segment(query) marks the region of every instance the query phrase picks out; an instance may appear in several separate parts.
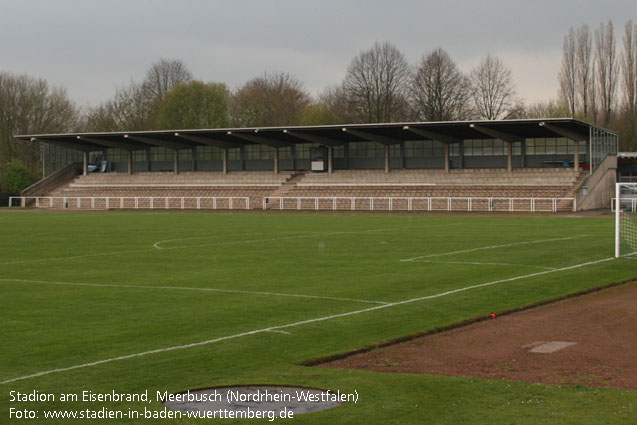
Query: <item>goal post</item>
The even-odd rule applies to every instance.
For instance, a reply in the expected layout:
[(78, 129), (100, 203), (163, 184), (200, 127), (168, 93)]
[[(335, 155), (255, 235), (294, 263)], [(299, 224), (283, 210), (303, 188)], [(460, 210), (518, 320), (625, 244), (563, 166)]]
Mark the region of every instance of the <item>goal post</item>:
[(615, 209), (615, 257), (626, 257), (637, 258), (637, 183), (617, 183), (616, 186), (614, 207)]

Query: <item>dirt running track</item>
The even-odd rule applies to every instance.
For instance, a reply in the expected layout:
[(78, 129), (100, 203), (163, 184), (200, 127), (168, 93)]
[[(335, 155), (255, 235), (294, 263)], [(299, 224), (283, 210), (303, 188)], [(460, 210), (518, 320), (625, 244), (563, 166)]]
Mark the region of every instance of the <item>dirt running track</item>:
[[(579, 385), (637, 390), (637, 282), (619, 286), (485, 321), (341, 359), (321, 366), (330, 367), (396, 372), (468, 376), (495, 379), (567, 385)], [(576, 343), (549, 353), (531, 352), (534, 348), (538, 351), (550, 351), (561, 344), (541, 345), (550, 342)]]

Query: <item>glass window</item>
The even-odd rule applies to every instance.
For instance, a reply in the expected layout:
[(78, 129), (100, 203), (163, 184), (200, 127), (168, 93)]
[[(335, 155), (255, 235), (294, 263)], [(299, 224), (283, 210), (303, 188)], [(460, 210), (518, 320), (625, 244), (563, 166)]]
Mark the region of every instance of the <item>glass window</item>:
[[(449, 145), (449, 152), (450, 156), (459, 156), (460, 154), (460, 143), (454, 143)], [(440, 156), (444, 156), (444, 145), (441, 144), (441, 152)]]
[(345, 151), (344, 146), (340, 145), (342, 146), (334, 146), (333, 149), (333, 157), (336, 158), (344, 158), (345, 156)]
[(192, 156), (193, 151), (190, 147), (189, 149), (183, 149), (179, 150), (179, 159), (182, 160), (192, 160), (193, 158), (193, 154)]
[(302, 144), (296, 144), (295, 146), (295, 150), (296, 158), (299, 159), (309, 159), (310, 157), (310, 148), (313, 147), (317, 147), (320, 145), (313, 143), (304, 143)]
[[(508, 155), (508, 143), (501, 140), (493, 139), (486, 139), (482, 140), (464, 140), (464, 156), (497, 156)], [(517, 142), (518, 148), (519, 152), (521, 144)], [(514, 145), (514, 154), (515, 152), (515, 143)]]
[(228, 160), (240, 160), (241, 158), (241, 148), (231, 148), (233, 149), (228, 149)]
[[(442, 157), (444, 154), (444, 145), (440, 142), (428, 140), (423, 140), (421, 141), (406, 141), (404, 144), (405, 157)], [(453, 149), (454, 144), (450, 147)]]
[[(526, 139), (526, 155), (541, 155), (564, 154), (575, 154), (575, 144), (570, 139), (562, 138), (545, 138), (541, 139)], [(580, 150), (580, 154), (586, 154), (588, 145), (587, 141), (579, 141)]]
[(274, 159), (274, 148), (264, 145), (259, 145), (255, 144), (253, 145), (249, 145), (245, 146), (245, 159)]
[(162, 147), (152, 147), (151, 150), (151, 161), (166, 161), (173, 160), (173, 150), (168, 148)]
[(474, 155), (473, 152), (474, 141), (472, 140), (465, 140), (464, 143), (464, 156), (472, 156)]
[(379, 143), (371, 142), (349, 142), (349, 156), (352, 158), (373, 158), (384, 157), (385, 153), (385, 146)]
[(120, 149), (107, 149), (107, 154), (109, 161), (114, 162), (127, 162), (128, 160), (128, 151)]
[(136, 150), (138, 151), (133, 151), (133, 161), (136, 162), (143, 162), (147, 161), (147, 151), (145, 150)]
[(513, 144), (513, 155), (521, 155), (522, 149), (521, 150), (522, 144), (521, 142), (517, 142)]
[(198, 146), (196, 149), (196, 156), (198, 160), (223, 160), (223, 153), (221, 148), (213, 146)]
[(404, 153), (405, 157), (419, 157), (423, 156), (423, 141), (404, 141)]
[[(56, 146), (43, 143), (44, 171), (46, 176), (64, 167), (73, 162), (82, 162), (82, 152), (70, 149), (67, 149)], [(96, 156), (101, 156), (102, 152), (94, 152), (90, 154), (92, 164)]]
[(291, 151), (292, 153), (291, 147), (281, 147), (283, 148), (279, 148), (279, 159), (291, 159), (292, 157)]

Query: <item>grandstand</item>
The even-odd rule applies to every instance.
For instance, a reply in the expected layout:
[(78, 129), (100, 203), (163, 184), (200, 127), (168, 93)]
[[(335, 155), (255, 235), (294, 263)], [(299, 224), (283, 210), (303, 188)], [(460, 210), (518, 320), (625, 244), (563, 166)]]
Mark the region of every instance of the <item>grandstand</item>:
[(557, 211), (608, 207), (616, 177), (617, 135), (574, 119), (549, 119), (469, 122), (370, 124), (330, 126), (163, 131), (15, 136), (19, 140), (44, 143), (59, 148), (82, 152), (82, 163), (69, 165), (24, 191), (22, 200), (14, 199), (13, 204), (63, 208), (180, 208), (384, 210)]

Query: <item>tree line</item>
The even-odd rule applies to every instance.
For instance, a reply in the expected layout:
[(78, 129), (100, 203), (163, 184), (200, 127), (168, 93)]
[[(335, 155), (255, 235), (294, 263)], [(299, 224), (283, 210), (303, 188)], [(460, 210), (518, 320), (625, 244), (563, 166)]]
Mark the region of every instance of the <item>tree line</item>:
[(559, 93), (559, 102), (565, 114), (618, 131), (622, 150), (637, 150), (637, 26), (630, 19), (624, 27), (620, 46), (617, 46), (617, 39), (612, 21), (601, 24), (593, 33), (587, 25), (570, 29), (564, 37), (562, 63), (558, 78), (560, 86)]
[(49, 86), (47, 80), (0, 71), (0, 173), (6, 172), (9, 163), (18, 161), (35, 174), (41, 165), (38, 144), (16, 143), (11, 139), (14, 134), (151, 130), (162, 129), (207, 128), (364, 123), (553, 117), (575, 117), (619, 132), (623, 150), (637, 150), (637, 26), (630, 21), (625, 25), (619, 54), (612, 21), (591, 32), (587, 25), (569, 31), (564, 38), (562, 66), (558, 76), (560, 87), (557, 99), (526, 105), (519, 99), (510, 69), (497, 57), (487, 54), (474, 69), (463, 73), (445, 49), (437, 48), (424, 54), (416, 64), (409, 64), (403, 53), (390, 42), (376, 43), (353, 58), (342, 81), (328, 87), (316, 96), (311, 95), (300, 80), (286, 72), (263, 73), (235, 89), (230, 89), (225, 83), (197, 81), (182, 60), (161, 59), (151, 65), (142, 81), (134, 81), (115, 91), (112, 98), (96, 106), (81, 109), (70, 100), (64, 88)]

